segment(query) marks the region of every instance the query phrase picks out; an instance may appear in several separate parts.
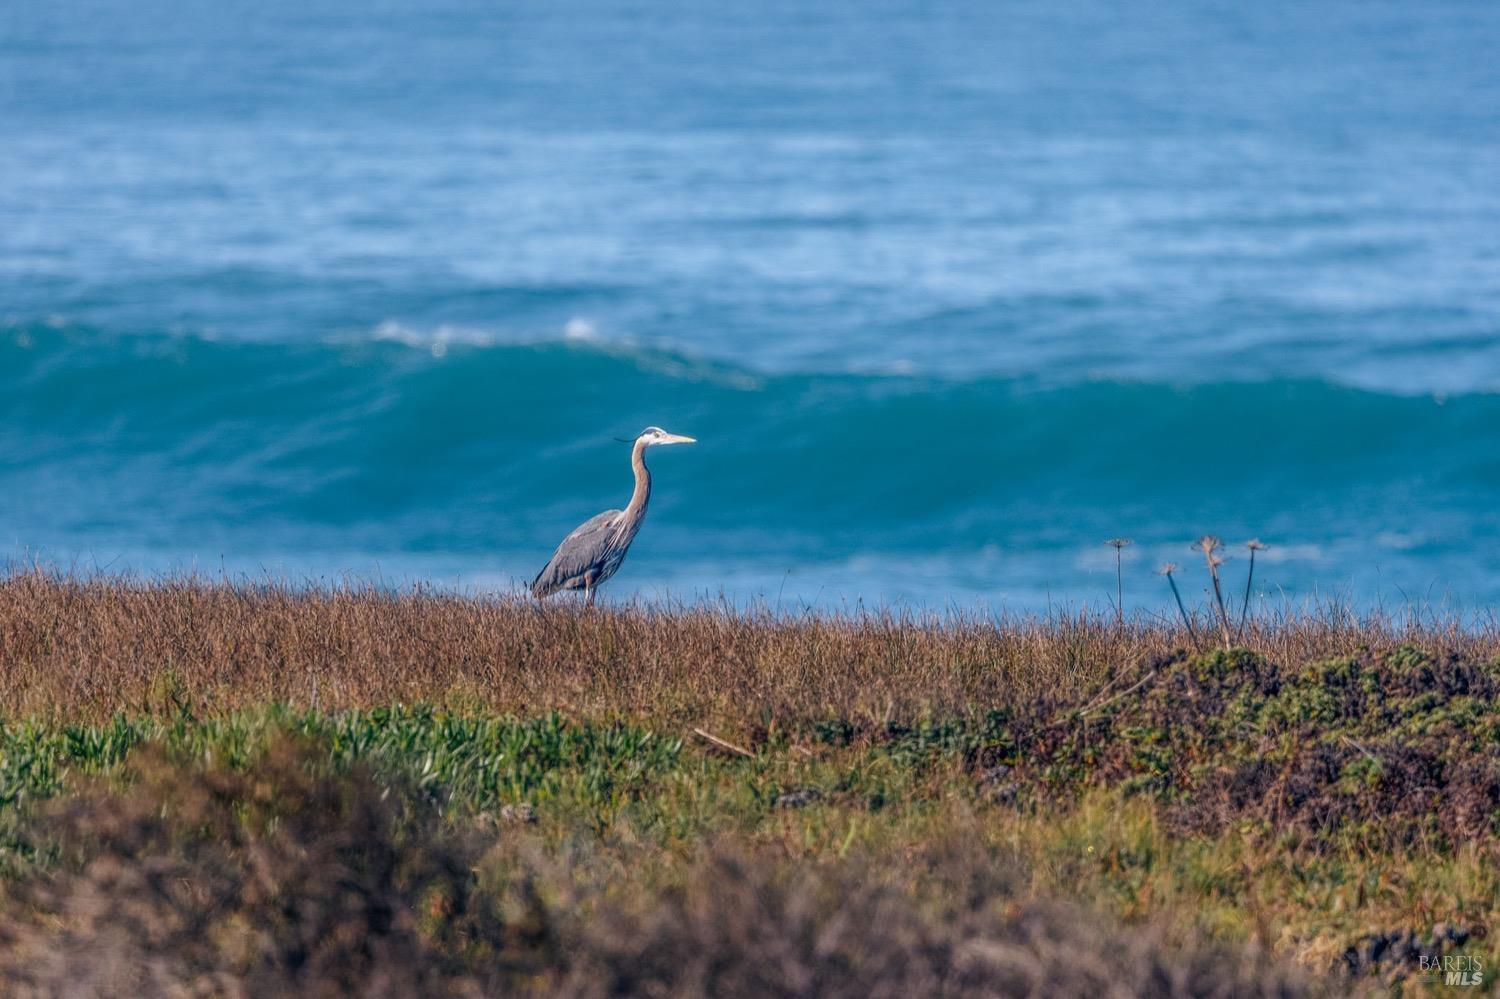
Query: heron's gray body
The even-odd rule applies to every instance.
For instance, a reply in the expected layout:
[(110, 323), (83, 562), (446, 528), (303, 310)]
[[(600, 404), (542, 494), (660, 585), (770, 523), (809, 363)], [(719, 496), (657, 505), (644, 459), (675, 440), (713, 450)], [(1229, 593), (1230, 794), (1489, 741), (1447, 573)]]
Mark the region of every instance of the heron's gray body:
[(532, 594), (540, 599), (565, 589), (583, 589), (591, 591), (610, 578), (618, 571), (640, 526), (644, 515), (626, 519), (627, 510), (611, 510), (599, 514), (585, 522), (568, 535), (531, 585)]
[(605, 511), (583, 523), (565, 538), (547, 564), (531, 583), (531, 591), (536, 598), (543, 598), (564, 590), (583, 589), (591, 604), (597, 588), (617, 572), (643, 522), (650, 498), (652, 476), (644, 461), (645, 448), (656, 443), (691, 443), (693, 438), (678, 437), (651, 426), (634, 441), (631, 458), (635, 481), (632, 497), (625, 509)]

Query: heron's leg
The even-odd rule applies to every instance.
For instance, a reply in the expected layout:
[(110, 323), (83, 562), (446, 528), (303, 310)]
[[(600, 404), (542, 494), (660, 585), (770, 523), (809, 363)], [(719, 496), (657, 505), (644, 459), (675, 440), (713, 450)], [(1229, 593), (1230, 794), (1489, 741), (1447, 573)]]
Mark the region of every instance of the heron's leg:
[(586, 606), (592, 608), (595, 602), (595, 598), (596, 588), (586, 585)]

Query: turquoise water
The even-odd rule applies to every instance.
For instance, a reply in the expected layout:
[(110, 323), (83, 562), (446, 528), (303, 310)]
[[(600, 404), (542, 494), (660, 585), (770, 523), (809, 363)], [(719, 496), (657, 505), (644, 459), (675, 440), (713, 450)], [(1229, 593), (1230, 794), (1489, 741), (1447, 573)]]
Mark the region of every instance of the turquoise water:
[(1338, 594), (1364, 605), (1483, 607), (1500, 599), (1495, 506), (1500, 466), (1500, 8), (1489, 2), (1187, 4), (1141, 12), (1105, 3), (769, 3), (733, 10), (657, 2), (548, 4), (229, 3), (63, 1), (0, 13), (0, 555), (107, 571), (265, 573), (297, 580), (373, 579), (503, 591), (532, 575), (572, 524), (629, 496), (625, 437), (654, 422), (703, 442), (653, 453), (657, 490), (645, 530), (611, 590), (616, 597), (725, 595), (799, 605), (1107, 606), (1115, 587), (1110, 537), (1128, 537), (1126, 601), (1159, 610), (1170, 594), (1152, 571), (1203, 532), (1270, 543), (1256, 574), (1272, 604)]

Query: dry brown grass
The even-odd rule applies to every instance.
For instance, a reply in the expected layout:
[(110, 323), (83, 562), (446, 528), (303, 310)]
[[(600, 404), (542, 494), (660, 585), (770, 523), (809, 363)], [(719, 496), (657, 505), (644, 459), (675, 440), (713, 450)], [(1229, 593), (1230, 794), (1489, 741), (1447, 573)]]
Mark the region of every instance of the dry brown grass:
[[(745, 735), (768, 724), (795, 725), (839, 716), (860, 725), (940, 713), (965, 713), (1048, 694), (1087, 696), (1109, 684), (1121, 688), (1153, 662), (1193, 644), (1181, 623), (1082, 615), (1007, 621), (891, 615), (787, 616), (710, 607), (584, 609), (562, 602), (540, 605), (506, 598), (477, 599), (420, 591), (393, 593), (367, 589), (300, 589), (277, 585), (235, 585), (185, 579), (145, 582), (114, 578), (82, 580), (29, 570), (0, 579), (0, 701), (11, 715), (97, 720), (120, 711), (221, 713), (273, 701), (332, 709), (458, 697), (488, 708), (525, 714), (555, 708), (572, 713), (650, 716), (658, 721), (711, 723)], [(1433, 620), (1359, 619), (1334, 608), (1319, 613), (1251, 621), (1239, 642), (1276, 662), (1291, 663), (1408, 643), (1488, 661), (1500, 653), (1500, 630)]]

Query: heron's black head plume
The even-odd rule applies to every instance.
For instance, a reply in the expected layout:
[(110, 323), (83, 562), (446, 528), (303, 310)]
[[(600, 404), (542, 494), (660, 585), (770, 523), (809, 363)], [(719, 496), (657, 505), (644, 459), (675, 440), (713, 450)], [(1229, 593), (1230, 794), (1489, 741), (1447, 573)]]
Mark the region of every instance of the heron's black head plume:
[(625, 438), (615, 437), (614, 440), (623, 443), (631, 443), (643, 436), (654, 433), (660, 435), (666, 433), (661, 428), (653, 426), (648, 426), (633, 438)]

